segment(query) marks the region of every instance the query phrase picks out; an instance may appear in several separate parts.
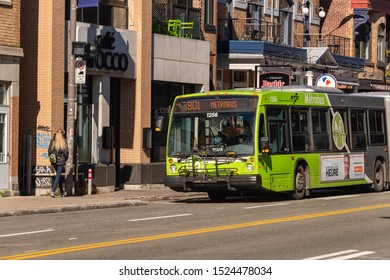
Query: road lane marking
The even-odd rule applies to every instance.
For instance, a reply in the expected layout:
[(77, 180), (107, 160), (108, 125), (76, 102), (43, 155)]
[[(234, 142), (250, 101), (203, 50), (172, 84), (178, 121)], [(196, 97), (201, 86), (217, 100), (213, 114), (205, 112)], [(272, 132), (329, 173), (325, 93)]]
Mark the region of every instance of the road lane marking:
[(386, 208), (390, 208), (390, 204), (381, 204), (379, 205), (375, 205), (353, 208), (324, 212), (315, 213), (303, 215), (278, 218), (265, 220), (261, 220), (237, 224), (205, 228), (183, 231), (139, 237), (96, 243), (54, 249), (38, 251), (34, 253), (25, 253), (0, 257), (0, 260), (6, 259), (9, 260), (16, 260), (29, 259), (74, 252), (96, 249), (122, 245), (127, 245), (137, 243), (174, 238), (209, 233), (213, 233), (217, 232), (250, 227), (289, 222), (339, 215)]
[(329, 254), (322, 255), (304, 259), (305, 260), (325, 260), (323, 259), (330, 260), (345, 260), (354, 258), (370, 254), (371, 254), (375, 253), (371, 251), (360, 251), (352, 249), (353, 250), (347, 250), (333, 253)]
[(343, 251), (327, 254), (313, 257), (304, 259), (305, 260), (317, 260), (324, 259), (336, 256), (344, 255), (345, 254), (357, 252), (359, 250), (346, 250), (344, 251)]
[(362, 251), (364, 252), (359, 252), (357, 253), (344, 256), (342, 256), (335, 258), (330, 259), (332, 260), (343, 260), (350, 259), (362, 256), (365, 255), (372, 254), (375, 252), (369, 251)]
[(0, 235), (0, 238), (9, 237), (25, 235), (41, 233), (47, 232), (51, 232), (55, 230), (53, 229), (48, 229), (44, 230), (34, 231), (27, 232), (23, 232), (10, 234)]
[(193, 214), (180, 214), (176, 215), (164, 216), (160, 216), (145, 218), (133, 219), (127, 221), (133, 222), (138, 221), (154, 220), (159, 219), (161, 219), (171, 218), (187, 216), (191, 216)]
[(313, 198), (316, 200), (332, 200), (341, 199), (354, 197), (358, 197), (360, 195), (345, 195), (341, 196), (333, 196), (329, 197)]
[(263, 208), (267, 207), (280, 206), (287, 205), (290, 203), (277, 203), (273, 204), (269, 204), (263, 205), (254, 206), (244, 207), (244, 209), (248, 209)]

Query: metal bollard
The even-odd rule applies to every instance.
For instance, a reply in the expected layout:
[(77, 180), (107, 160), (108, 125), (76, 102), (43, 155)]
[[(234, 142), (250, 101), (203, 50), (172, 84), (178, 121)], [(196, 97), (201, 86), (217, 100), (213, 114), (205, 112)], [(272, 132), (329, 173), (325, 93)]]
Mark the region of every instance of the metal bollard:
[(92, 193), (92, 169), (88, 169), (88, 195), (91, 195)]

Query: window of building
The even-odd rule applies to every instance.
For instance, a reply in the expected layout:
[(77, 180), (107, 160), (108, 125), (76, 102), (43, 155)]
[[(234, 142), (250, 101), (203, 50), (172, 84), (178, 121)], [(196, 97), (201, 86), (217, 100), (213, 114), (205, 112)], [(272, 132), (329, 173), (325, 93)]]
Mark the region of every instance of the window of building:
[(0, 0), (0, 5), (12, 5), (12, 0)]
[(370, 43), (371, 24), (369, 23), (365, 23), (356, 28), (356, 30), (358, 34), (355, 38), (355, 56), (361, 58), (365, 58), (363, 59), (369, 60), (371, 59), (370, 52), (371, 48), (370, 45), (371, 41)]
[[(117, 28), (128, 29), (127, 18), (128, 9), (127, 6), (127, 0), (101, 0), (98, 7), (78, 8), (77, 11), (77, 21), (87, 23), (107, 26), (111, 26)], [(65, 2), (66, 16), (66, 20), (70, 20), (70, 0), (66, 0)]]
[[(192, 93), (196, 91), (195, 86), (190, 84), (177, 84), (165, 82), (152, 82), (152, 110), (151, 114), (152, 120), (152, 139), (151, 162), (164, 162), (166, 159), (166, 145), (168, 129), (168, 123), (170, 107), (172, 106), (175, 97), (179, 95), (185, 94)], [(163, 122), (159, 124), (162, 126), (162, 130), (156, 131), (155, 124), (159, 118)]]
[(280, 10), (279, 13), (279, 22), (276, 36), (278, 40), (278, 43), (282, 43), (287, 45), (291, 45), (292, 39), (292, 34), (291, 30), (292, 26), (292, 13), (288, 11)]
[(233, 73), (233, 88), (244, 88), (248, 87), (249, 82), (248, 78), (248, 71), (240, 71), (234, 70)]
[(8, 88), (7, 84), (3, 83), (0, 83), (0, 105), (4, 105), (8, 106), (9, 105), (9, 101)]
[(385, 62), (385, 28), (383, 24), (381, 24), (380, 26), (379, 24), (378, 31), (377, 54), (377, 60), (380, 62)]
[(205, 25), (214, 26), (214, 0), (206, 0), (205, 3), (205, 10), (204, 19)]

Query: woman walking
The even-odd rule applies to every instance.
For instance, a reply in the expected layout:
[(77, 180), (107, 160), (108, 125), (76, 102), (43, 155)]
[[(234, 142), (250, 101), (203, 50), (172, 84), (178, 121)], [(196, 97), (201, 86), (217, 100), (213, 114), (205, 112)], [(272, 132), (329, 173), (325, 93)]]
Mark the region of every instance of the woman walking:
[(56, 191), (58, 185), (59, 186), (62, 197), (66, 196), (67, 192), (63, 190), (61, 179), (61, 174), (63, 170), (69, 155), (67, 142), (66, 142), (64, 130), (58, 129), (51, 140), (48, 150), (48, 154), (51, 162), (53, 166), (56, 171), (56, 176), (54, 181), (52, 187), (51, 197), (55, 198)]

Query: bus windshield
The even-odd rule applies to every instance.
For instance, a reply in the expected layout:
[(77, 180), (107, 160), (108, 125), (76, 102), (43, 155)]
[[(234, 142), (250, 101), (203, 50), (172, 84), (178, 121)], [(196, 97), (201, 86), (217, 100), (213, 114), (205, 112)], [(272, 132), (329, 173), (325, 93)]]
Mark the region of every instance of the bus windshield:
[[(200, 153), (215, 155), (222, 155), (228, 152), (233, 152), (238, 155), (254, 155), (254, 134), (257, 98), (246, 98), (225, 99), (221, 99), (220, 104), (214, 108), (209, 106), (211, 102), (217, 102), (210, 99), (201, 99), (193, 101), (184, 100), (178, 101), (172, 115), (171, 124), (168, 140), (168, 156), (174, 156), (181, 153), (187, 154)], [(224, 108), (224, 104), (228, 104)]]

